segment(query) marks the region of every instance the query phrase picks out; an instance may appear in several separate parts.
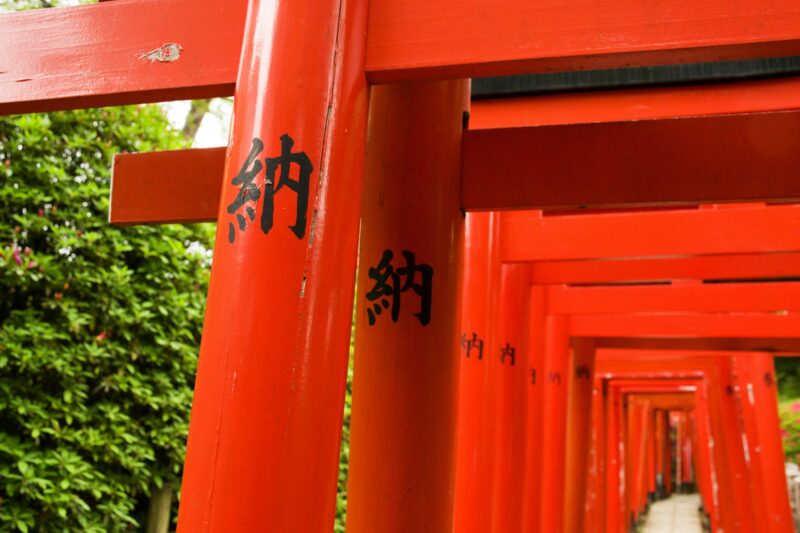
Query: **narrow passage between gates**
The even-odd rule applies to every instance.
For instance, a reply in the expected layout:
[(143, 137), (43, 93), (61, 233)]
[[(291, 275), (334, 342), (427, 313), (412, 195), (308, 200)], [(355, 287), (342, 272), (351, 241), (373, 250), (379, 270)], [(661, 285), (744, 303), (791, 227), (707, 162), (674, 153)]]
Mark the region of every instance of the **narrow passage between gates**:
[(644, 526), (640, 532), (644, 533), (702, 533), (702, 529), (699, 509), (701, 501), (699, 494), (676, 494), (666, 499), (656, 502), (649, 509)]

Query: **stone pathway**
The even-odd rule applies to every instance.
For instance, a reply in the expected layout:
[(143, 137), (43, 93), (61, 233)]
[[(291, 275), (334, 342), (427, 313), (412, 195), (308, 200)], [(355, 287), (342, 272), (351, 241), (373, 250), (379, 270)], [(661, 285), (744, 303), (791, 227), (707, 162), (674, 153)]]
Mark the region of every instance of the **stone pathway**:
[(700, 498), (698, 494), (674, 495), (667, 499), (654, 503), (650, 507), (642, 533), (702, 533), (700, 517), (698, 510), (700, 503)]

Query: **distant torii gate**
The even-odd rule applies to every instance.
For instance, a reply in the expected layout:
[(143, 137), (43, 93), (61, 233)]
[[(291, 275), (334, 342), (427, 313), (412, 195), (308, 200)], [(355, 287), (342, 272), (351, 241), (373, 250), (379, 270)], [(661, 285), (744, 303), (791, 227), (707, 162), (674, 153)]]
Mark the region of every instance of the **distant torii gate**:
[[(360, 216), (361, 229), (356, 376), (348, 525), (349, 531), (448, 531), (452, 528), (453, 437), (455, 420), (458, 274), (463, 204), (469, 199), (469, 174), (459, 172), (470, 145), (494, 154), (541, 131), (496, 132), (485, 145), (478, 135), (466, 135), (469, 77), (476, 76), (726, 60), (786, 55), (800, 53), (800, 7), (790, 0), (735, 5), (719, 0), (644, 10), (637, 0), (618, 1), (612, 6), (587, 0), (541, 3), (483, 0), (457, 12), (449, 2), (376, 0), (359, 0), (311, 1), (118, 0), (97, 5), (0, 16), (0, 112), (8, 113), (227, 95), (235, 91), (234, 120), (216, 219), (219, 224), (191, 424), (179, 520), (181, 531), (326, 531), (331, 529)], [(718, 179), (697, 188), (701, 195), (664, 198), (637, 194), (643, 179), (627, 181), (625, 194), (610, 198), (595, 190), (566, 203), (545, 201), (526, 207), (577, 207), (616, 204), (659, 204), (667, 201), (790, 200), (800, 198), (797, 180), (780, 178), (783, 170), (796, 169), (794, 144), (776, 155), (771, 142), (760, 153), (754, 144), (742, 157), (778, 161), (761, 189), (748, 191)], [(517, 197), (505, 175), (480, 176), (508, 199)], [(191, 189), (165, 195), (160, 187), (146, 194), (156, 204), (166, 195), (174, 208)], [(791, 115), (766, 118), (793, 132), (796, 124)], [(772, 111), (797, 110), (797, 103), (782, 102)], [(520, 153), (505, 153), (505, 163), (519, 160)], [(485, 209), (513, 206), (478, 204), (466, 206)], [(690, 176), (679, 190), (692, 190)]]

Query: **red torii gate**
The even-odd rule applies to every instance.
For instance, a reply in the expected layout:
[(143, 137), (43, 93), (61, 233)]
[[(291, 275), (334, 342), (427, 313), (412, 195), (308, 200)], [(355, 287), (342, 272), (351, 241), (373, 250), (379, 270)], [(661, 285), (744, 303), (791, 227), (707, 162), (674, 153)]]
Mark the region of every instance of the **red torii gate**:
[[(800, 51), (800, 9), (788, 0), (776, 0), (767, 14), (757, 5), (730, 6), (720, 0), (648, 11), (632, 0), (606, 6), (583, 0), (542, 5), (487, 0), (456, 13), (443, 2), (375, 0), (367, 15), (365, 0), (281, 3), (192, 1), (120, 0), (51, 13), (12, 14), (0, 16), (0, 50), (7, 51), (0, 69), (0, 112), (7, 113), (230, 94), (235, 86), (235, 115), (217, 220), (232, 224), (218, 233), (190, 435), (180, 517), (182, 530), (236, 529), (319, 530), (330, 529), (359, 222), (363, 146), (368, 144), (362, 218), (361, 256), (364, 265), (378, 264), (382, 251), (409, 252), (438, 274), (431, 321), (426, 325), (409, 316), (368, 326), (366, 301), (359, 301), (359, 348), (355, 394), (349, 528), (354, 531), (450, 530), (456, 358), (436, 356), (455, 348), (460, 234), (462, 131), (469, 76), (677, 63), (787, 55)], [(267, 156), (309, 172), (307, 202), (287, 206), (289, 191), (306, 186), (259, 177), (255, 187), (284, 187), (272, 217), (262, 217), (262, 234), (230, 215), (240, 192), (229, 184), (260, 150), (257, 140), (265, 142)], [(780, 181), (755, 193), (754, 199), (799, 198), (793, 182)], [(717, 182), (708, 201), (742, 199)], [(367, 294), (372, 283), (362, 268), (359, 294)], [(30, 47), (26, 35), (48, 35), (48, 41)], [(578, 205), (605, 205), (609, 199), (586, 197)], [(372, 88), (368, 104), (367, 83), (408, 82)], [(640, 197), (632, 203), (671, 201)], [(444, 32), (441, 20), (455, 21)], [(407, 412), (427, 414), (413, 420)]]
[[(773, 313), (797, 310), (796, 293), (800, 285), (792, 282), (701, 284), (706, 275), (713, 279), (753, 279), (775, 277), (774, 272), (755, 263), (727, 274), (721, 261), (712, 272), (702, 269), (684, 270), (683, 277), (699, 283), (647, 286), (568, 287), (564, 286), (534, 287), (528, 292), (529, 272), (542, 262), (501, 266), (501, 251), (518, 260), (513, 247), (502, 240), (506, 233), (505, 218), (490, 214), (468, 216), (463, 293), (462, 368), (456, 510), (456, 529), (462, 531), (502, 530), (494, 520), (497, 515), (512, 523), (517, 515), (515, 494), (526, 494), (522, 523), (534, 522), (539, 529), (561, 527), (560, 519), (581, 508), (574, 490), (567, 490), (563, 516), (550, 499), (543, 503), (541, 494), (528, 482), (551, 471), (553, 478), (541, 478), (533, 485), (546, 486), (548, 495), (559, 495), (564, 439), (580, 441), (580, 436), (567, 437), (565, 432), (578, 433), (588, 425), (587, 411), (592, 389), (573, 385), (573, 370), (585, 366), (589, 372), (593, 361), (592, 343), (605, 343), (605, 339), (574, 343), (572, 360), (566, 352), (570, 323), (586, 317), (611, 323), (621, 314), (651, 313), (624, 319), (669, 319), (652, 313), (726, 313), (715, 315), (675, 315), (689, 325), (696, 317), (702, 321), (690, 331), (678, 321), (664, 338), (645, 338), (651, 344), (676, 342), (686, 348), (728, 343), (727, 349), (747, 349), (730, 336), (753, 336), (749, 343), (769, 347), (775, 340), (760, 339), (757, 327), (744, 328), (735, 333), (706, 330), (705, 316), (717, 321), (717, 330), (730, 318), (746, 323), (752, 318), (765, 317), (768, 326)], [(526, 218), (529, 225), (536, 225), (543, 248), (532, 250), (526, 261), (545, 256), (552, 277), (569, 284), (575, 271), (569, 264), (563, 273), (554, 265), (576, 256), (587, 265), (602, 263), (623, 266), (615, 272), (613, 266), (605, 270), (618, 276), (613, 281), (665, 279), (677, 255), (706, 250), (711, 253), (767, 251), (757, 237), (759, 228), (720, 240), (732, 218), (730, 212), (740, 213), (746, 221), (769, 225), (769, 216), (792, 216), (790, 211), (754, 206), (718, 210), (642, 213), (628, 213), (626, 224), (639, 226), (642, 221), (662, 226), (648, 250), (658, 257), (640, 259), (643, 239), (638, 235), (616, 237), (616, 248), (605, 254), (609, 259), (599, 262), (581, 248), (559, 239), (558, 225), (570, 223), (582, 235), (591, 226), (623, 222), (621, 215), (588, 215), (581, 217), (544, 217), (522, 213), (504, 216)], [(547, 339), (550, 331), (562, 337), (531, 349), (545, 354), (544, 359), (529, 363), (543, 380), (552, 372), (570, 380), (549, 403), (541, 403), (557, 391), (553, 388), (543, 398), (529, 393), (527, 407), (518, 398), (520, 387), (529, 389), (526, 370), (494, 363), (493, 352), (508, 343), (521, 352), (527, 340)], [(537, 412), (551, 422), (527, 424), (527, 457), (539, 458), (528, 462), (525, 488), (520, 491), (519, 471), (507, 465), (519, 465), (520, 455), (513, 443), (521, 440), (518, 419), (532, 417)], [(683, 237), (681, 224), (700, 213), (706, 223), (702, 230)], [(783, 336), (794, 339), (798, 332), (795, 316), (793, 325), (774, 324)], [(797, 245), (784, 229), (783, 249), (792, 250)], [(604, 250), (602, 232), (591, 251)], [(544, 318), (553, 314), (576, 315), (566, 319)], [(517, 478), (497, 478), (497, 473), (504, 470)], [(616, 337), (627, 337), (626, 327), (620, 325)], [(580, 471), (579, 458), (566, 461)], [(530, 324), (524, 317), (526, 305), (530, 305)], [(545, 526), (541, 525), (542, 519), (537, 508), (548, 518)], [(484, 352), (489, 354), (487, 363), (479, 363)], [(707, 334), (721, 337), (716, 339), (696, 338)], [(524, 232), (519, 231), (519, 242), (525, 241)], [(497, 445), (487, 437), (495, 434)], [(591, 273), (588, 267), (577, 275)]]

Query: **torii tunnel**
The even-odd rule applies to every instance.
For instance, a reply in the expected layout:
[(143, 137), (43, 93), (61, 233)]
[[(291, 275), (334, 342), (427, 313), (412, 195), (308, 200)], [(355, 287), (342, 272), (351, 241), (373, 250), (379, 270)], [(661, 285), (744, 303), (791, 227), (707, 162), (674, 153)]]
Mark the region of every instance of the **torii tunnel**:
[(333, 526), (350, 331), (355, 298), (355, 348), (347, 530), (357, 533), (633, 532), (657, 502), (685, 492), (699, 493), (699, 520), (714, 532), (793, 532), (779, 425), (774, 358), (800, 354), (800, 79), (797, 75), (472, 99), (471, 78), (769, 59), (800, 54), (800, 3), (792, 0), (704, 1), (646, 5), (639, 0), (526, 2), (506, 0), (114, 0), (93, 5), (0, 15), (0, 114), (236, 95), (229, 147), (118, 155), (114, 165), (110, 222), (118, 225), (216, 221), (218, 226), (182, 485), (178, 528), (179, 532), (330, 532)]

